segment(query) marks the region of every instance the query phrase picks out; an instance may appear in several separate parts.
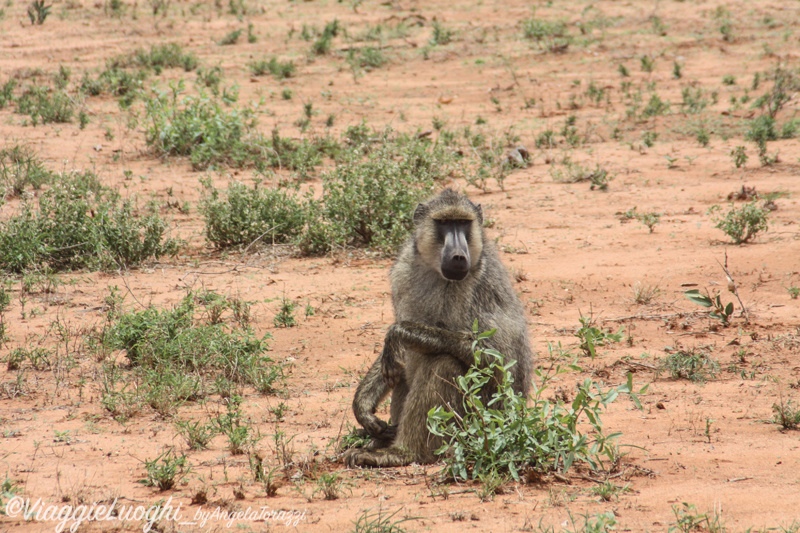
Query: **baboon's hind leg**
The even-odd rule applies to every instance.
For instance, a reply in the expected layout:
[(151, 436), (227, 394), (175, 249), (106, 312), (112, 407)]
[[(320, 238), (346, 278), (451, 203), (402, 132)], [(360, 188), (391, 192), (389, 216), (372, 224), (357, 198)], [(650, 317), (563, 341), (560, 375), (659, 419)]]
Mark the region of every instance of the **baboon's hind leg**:
[(443, 443), (442, 439), (431, 434), (427, 427), (427, 415), (430, 409), (437, 406), (445, 406), (460, 411), (462, 401), (460, 393), (454, 384), (456, 378), (464, 373), (463, 365), (450, 356), (437, 356), (430, 359), (430, 364), (420, 366), (415, 374), (403, 406), (396, 439), (394, 445), (386, 448), (372, 450), (366, 449), (355, 449), (348, 452), (345, 459), (348, 466), (392, 467), (409, 465), (414, 462), (424, 464), (435, 462), (435, 452)]

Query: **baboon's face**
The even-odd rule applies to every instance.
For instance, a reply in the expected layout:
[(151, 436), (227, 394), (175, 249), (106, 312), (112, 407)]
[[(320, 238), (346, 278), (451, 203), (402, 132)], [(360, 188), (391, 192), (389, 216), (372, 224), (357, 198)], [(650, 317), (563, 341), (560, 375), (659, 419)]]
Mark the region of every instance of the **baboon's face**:
[(483, 251), (482, 234), (482, 211), (480, 206), (472, 204), (469, 200), (450, 191), (445, 190), (440, 196), (426, 204), (419, 204), (414, 214), (415, 232), (415, 246), (417, 252), (426, 266), (441, 275), (445, 280), (458, 282), (467, 278), (469, 274), (480, 262), (480, 258)]
[(463, 280), (471, 270), (473, 260), (471, 256), (469, 243), (472, 239), (472, 220), (448, 220), (434, 220), (437, 239), (441, 247), (440, 268), (441, 273), (446, 280), (458, 281)]

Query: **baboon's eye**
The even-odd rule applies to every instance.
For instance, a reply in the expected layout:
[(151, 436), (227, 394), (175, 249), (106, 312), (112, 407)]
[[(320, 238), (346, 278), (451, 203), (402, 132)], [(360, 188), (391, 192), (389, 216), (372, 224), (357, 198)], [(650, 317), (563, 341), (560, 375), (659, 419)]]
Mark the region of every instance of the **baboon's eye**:
[(469, 219), (460, 219), (444, 218), (442, 219), (433, 219), (438, 224), (448, 224), (464, 225), (469, 224), (473, 221)]

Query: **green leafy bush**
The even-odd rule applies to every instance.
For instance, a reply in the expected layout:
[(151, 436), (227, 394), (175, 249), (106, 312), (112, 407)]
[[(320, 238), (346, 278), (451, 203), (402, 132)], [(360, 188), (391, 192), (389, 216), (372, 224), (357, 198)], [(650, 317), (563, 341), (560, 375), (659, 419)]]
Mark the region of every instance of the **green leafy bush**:
[(162, 93), (146, 101), (146, 115), (151, 124), (146, 131), (146, 142), (159, 155), (189, 156), (194, 169), (204, 169), (217, 164), (238, 167), (250, 165), (261, 156), (262, 144), (253, 130), (255, 119), (251, 110), (234, 108), (226, 109), (216, 100), (203, 95), (195, 97), (187, 96), (180, 100), (178, 98), (179, 91), (174, 91), (171, 97)]
[(577, 330), (575, 334), (580, 341), (579, 347), (583, 354), (593, 359), (596, 355), (596, 346), (604, 346), (608, 343), (613, 343), (618, 342), (622, 339), (623, 327), (616, 333), (612, 333), (608, 330), (602, 329), (595, 326), (592, 316), (581, 316), (579, 320), (582, 326)]
[(107, 68), (110, 70), (133, 67), (141, 67), (154, 70), (158, 74), (165, 68), (182, 68), (188, 72), (194, 70), (198, 65), (199, 61), (193, 53), (184, 53), (181, 46), (175, 43), (153, 45), (148, 52), (144, 49), (138, 49), (132, 53), (115, 57), (107, 62)]
[(9, 193), (15, 196), (20, 195), (29, 186), (37, 191), (44, 185), (50, 182), (52, 178), (52, 174), (35, 155), (33, 150), (23, 145), (17, 145), (0, 150), (0, 185)]
[(567, 44), (571, 41), (565, 21), (548, 21), (535, 18), (525, 20), (522, 24), (523, 34), (525, 38), (533, 41), (541, 47), (551, 48), (555, 45), (562, 44)]
[(224, 199), (220, 197), (220, 191), (213, 187), (209, 181), (204, 181), (205, 194), (199, 208), (205, 219), (205, 237), (218, 248), (245, 245), (249, 245), (259, 239), (269, 243), (283, 243), (294, 242), (301, 234), (306, 222), (306, 204), (294, 194), (287, 191), (258, 186), (250, 188), (240, 182), (232, 182), (228, 187)]
[[(566, 472), (576, 463), (585, 463), (594, 470), (600, 470), (602, 456), (612, 459), (617, 452), (614, 441), (619, 434), (605, 435), (600, 417), (601, 412), (622, 393), (627, 394), (638, 404), (630, 373), (626, 384), (606, 390), (588, 378), (578, 386), (578, 392), (571, 404), (554, 403), (543, 397), (549, 379), (576, 366), (557, 366), (553, 377), (537, 371), (541, 384), (534, 384), (530, 399), (513, 391), (510, 369), (514, 362), (506, 363), (498, 352), (480, 347), (480, 342), (495, 332), (478, 334), (474, 346), (476, 364), (455, 383), (463, 393), (463, 415), (459, 415), (439, 405), (428, 413), (428, 426), (431, 432), (445, 439), (445, 445), (436, 452), (444, 456), (447, 472), (456, 480), (500, 478), (510, 477), (518, 481), (528, 468), (538, 472)], [(482, 398), (481, 389), (491, 381), (495, 381), (498, 391), (489, 399)], [(495, 358), (488, 367), (480, 367), (481, 353)], [(581, 427), (585, 422), (591, 426), (592, 434), (583, 434)]]
[(732, 239), (735, 244), (742, 244), (748, 242), (754, 238), (760, 233), (768, 230), (768, 211), (758, 206), (756, 201), (742, 205), (739, 209), (732, 203), (729, 211), (723, 215), (721, 212), (721, 207), (717, 205), (711, 207), (709, 211), (712, 215), (716, 228), (721, 230)]
[(75, 112), (75, 101), (63, 89), (53, 90), (49, 87), (33, 85), (27, 88), (17, 99), (17, 113), (30, 115), (33, 125), (53, 123), (65, 123), (70, 121)]
[(19, 212), (0, 224), (0, 270), (23, 273), (26, 269), (47, 267), (55, 271), (80, 268), (100, 269), (114, 267), (130, 267), (147, 259), (177, 252), (179, 242), (165, 236), (169, 227), (152, 205), (143, 210), (136, 207), (132, 200), (121, 201), (117, 193), (101, 186), (93, 173), (66, 173), (54, 181), (51, 187), (42, 194), (37, 204), (33, 201), (24, 202)]
[(713, 309), (709, 316), (721, 320), (724, 326), (728, 326), (734, 311), (734, 304), (731, 302), (723, 305), (720, 294), (716, 294), (713, 298), (708, 294), (704, 295), (697, 289), (692, 289), (684, 292), (684, 295), (691, 301), (704, 307)]
[(135, 94), (142, 89), (143, 83), (147, 76), (147, 71), (143, 70), (138, 70), (131, 72), (122, 68), (116, 67), (112, 67), (103, 71), (93, 80), (88, 73), (83, 76), (79, 86), (81, 91), (90, 96), (96, 96), (105, 92), (118, 97), (126, 96), (128, 101), (131, 101)]
[(772, 408), (774, 412), (772, 422), (779, 425), (785, 430), (795, 430), (800, 429), (800, 408), (792, 400), (784, 401), (782, 396), (779, 403), (773, 404)]
[(256, 76), (262, 76), (268, 73), (272, 74), (277, 79), (283, 79), (292, 77), (296, 70), (296, 64), (292, 61), (282, 62), (273, 57), (269, 61), (265, 60), (255, 60), (248, 62), (247, 66), (250, 68), (252, 74)]
[(719, 370), (719, 364), (714, 360), (705, 351), (694, 349), (692, 350), (679, 350), (667, 356), (661, 363), (661, 369), (668, 371), (671, 379), (687, 379), (693, 382), (702, 382), (715, 377)]
[(280, 136), (277, 130), (273, 130), (271, 137), (267, 138), (255, 132), (256, 120), (254, 110), (226, 105), (218, 99), (204, 95), (179, 97), (183, 90), (182, 82), (173, 90), (172, 94), (160, 93), (146, 100), (145, 113), (150, 124), (146, 131), (146, 142), (158, 155), (189, 156), (194, 170), (202, 170), (215, 166), (226, 166), (240, 168), (253, 166), (259, 169), (271, 167), (305, 171), (321, 162), (321, 154), (331, 147), (324, 143), (318, 145), (305, 140), (297, 142)]
[(144, 485), (158, 488), (161, 492), (171, 489), (185, 478), (191, 472), (191, 468), (187, 464), (187, 459), (186, 455), (177, 456), (174, 450), (170, 449), (154, 459), (149, 461), (145, 461), (146, 477), (140, 481)]

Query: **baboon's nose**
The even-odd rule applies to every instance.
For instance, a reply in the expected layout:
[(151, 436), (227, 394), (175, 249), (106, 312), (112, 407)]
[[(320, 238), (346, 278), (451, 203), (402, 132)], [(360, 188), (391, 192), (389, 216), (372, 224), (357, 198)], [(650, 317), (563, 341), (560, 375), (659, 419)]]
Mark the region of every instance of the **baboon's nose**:
[(442, 273), (446, 279), (457, 281), (463, 280), (468, 274), (470, 267), (468, 256), (457, 253), (442, 263)]

